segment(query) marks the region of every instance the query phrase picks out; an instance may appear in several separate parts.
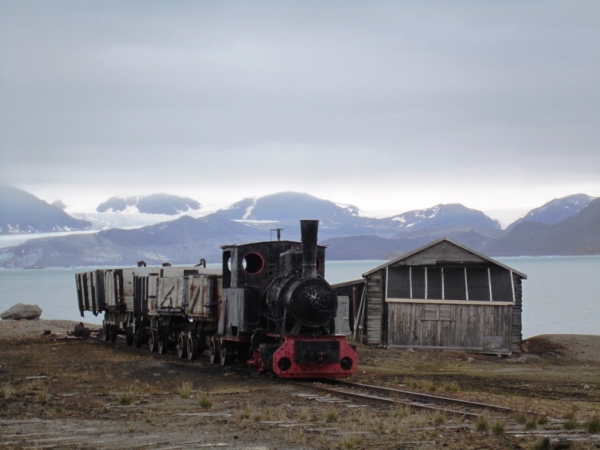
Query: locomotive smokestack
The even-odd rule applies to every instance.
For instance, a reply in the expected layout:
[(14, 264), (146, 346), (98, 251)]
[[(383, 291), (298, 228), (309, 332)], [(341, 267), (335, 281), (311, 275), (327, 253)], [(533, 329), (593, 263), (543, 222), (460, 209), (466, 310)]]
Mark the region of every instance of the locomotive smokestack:
[(301, 237), (302, 245), (303, 265), (302, 278), (317, 278), (317, 271), (316, 262), (317, 252), (318, 220), (300, 220), (301, 228)]

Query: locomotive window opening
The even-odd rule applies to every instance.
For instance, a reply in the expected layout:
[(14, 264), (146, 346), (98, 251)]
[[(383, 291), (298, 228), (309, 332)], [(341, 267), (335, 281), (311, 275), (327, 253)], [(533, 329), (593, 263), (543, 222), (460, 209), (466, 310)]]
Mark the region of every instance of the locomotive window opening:
[(317, 256), (316, 259), (316, 269), (318, 273), (320, 271), (322, 266), (322, 262), (321, 258)]
[(242, 262), (242, 266), (247, 273), (254, 274), (259, 274), (263, 269), (265, 265), (265, 261), (261, 254), (255, 252), (251, 252), (244, 256)]

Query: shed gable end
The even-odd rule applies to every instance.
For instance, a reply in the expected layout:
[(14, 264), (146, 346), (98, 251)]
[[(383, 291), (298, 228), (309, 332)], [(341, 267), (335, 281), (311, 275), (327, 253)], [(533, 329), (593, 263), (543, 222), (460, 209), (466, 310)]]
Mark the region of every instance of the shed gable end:
[(431, 265), (465, 263), (488, 263), (487, 260), (456, 245), (454, 243), (444, 240), (424, 249), (423, 250), (397, 262), (393, 265), (407, 265), (411, 266), (420, 265)]

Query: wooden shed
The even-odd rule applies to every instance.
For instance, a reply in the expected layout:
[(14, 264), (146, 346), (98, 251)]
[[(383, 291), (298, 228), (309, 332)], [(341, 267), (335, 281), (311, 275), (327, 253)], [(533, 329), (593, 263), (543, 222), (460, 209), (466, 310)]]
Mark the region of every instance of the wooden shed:
[(442, 238), (380, 266), (364, 274), (366, 288), (359, 322), (362, 326), (367, 343), (392, 347), (465, 350), (489, 353), (508, 354), (520, 351), (522, 336), (522, 282), (526, 275), (447, 238)]

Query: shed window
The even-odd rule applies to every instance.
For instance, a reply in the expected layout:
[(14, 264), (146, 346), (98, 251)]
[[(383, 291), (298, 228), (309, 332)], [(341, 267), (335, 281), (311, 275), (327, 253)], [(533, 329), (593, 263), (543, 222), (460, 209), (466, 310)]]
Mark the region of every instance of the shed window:
[(393, 267), (389, 266), (388, 271), (388, 278), (387, 297), (401, 299), (434, 300), (481, 301), (513, 302), (513, 286), (511, 278), (513, 272), (500, 267), (477, 267), (453, 266), (439, 267), (405, 266)]
[(404, 266), (404, 267), (389, 267), (388, 297), (397, 298), (410, 298), (410, 280), (409, 267)]
[(492, 267), (490, 270), (490, 275), (492, 290), (492, 300), (495, 301), (510, 302), (514, 301), (513, 296), (513, 291), (511, 277), (513, 272), (497, 267)]
[(427, 294), (426, 299), (442, 299), (442, 273), (441, 268), (431, 267), (427, 269)]
[(485, 301), (490, 300), (490, 296), (488, 272), (487, 268), (467, 268), (467, 283), (469, 300), (481, 300)]
[(450, 267), (448, 268), (444, 268), (443, 274), (444, 288), (444, 299), (449, 300), (467, 300), (465, 282), (465, 272), (463, 267), (458, 268)]

